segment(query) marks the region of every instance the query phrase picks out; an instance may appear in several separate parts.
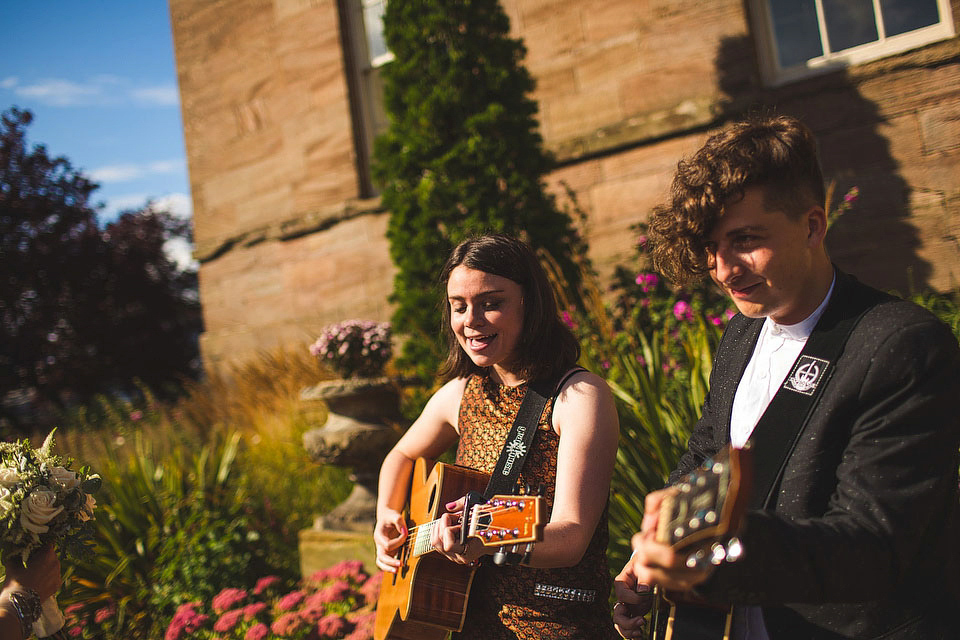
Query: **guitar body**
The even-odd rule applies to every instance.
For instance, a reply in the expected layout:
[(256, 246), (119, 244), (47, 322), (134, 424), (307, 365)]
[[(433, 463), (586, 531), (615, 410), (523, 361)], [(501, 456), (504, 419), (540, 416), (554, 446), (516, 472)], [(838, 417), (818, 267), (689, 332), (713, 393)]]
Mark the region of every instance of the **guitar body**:
[[(438, 553), (415, 554), (413, 546), (405, 545), (400, 553), (403, 564), (396, 574), (384, 572), (377, 608), (374, 635), (374, 640), (443, 640), (451, 630), (461, 630), (465, 615), (467, 601), (475, 569), (452, 562)], [(445, 512), (445, 505), (462, 497), (470, 491), (483, 491), (489, 478), (488, 474), (467, 468), (440, 463), (431, 466), (429, 461), (418, 459), (414, 467), (408, 509), (408, 529), (434, 521)]]

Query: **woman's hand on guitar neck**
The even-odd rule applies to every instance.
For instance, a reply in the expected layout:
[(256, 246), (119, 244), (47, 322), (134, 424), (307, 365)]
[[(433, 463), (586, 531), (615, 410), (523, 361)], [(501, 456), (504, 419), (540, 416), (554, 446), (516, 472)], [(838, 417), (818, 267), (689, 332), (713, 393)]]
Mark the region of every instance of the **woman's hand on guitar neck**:
[(447, 512), (436, 523), (431, 532), (430, 541), (433, 548), (453, 562), (460, 564), (471, 564), (476, 562), (480, 556), (484, 554), (484, 546), (478, 541), (468, 539), (466, 546), (460, 543), (461, 522), (466, 498), (461, 498), (455, 502), (446, 504)]
[(397, 552), (406, 540), (408, 533), (404, 516), (400, 511), (389, 509), (381, 509), (378, 518), (373, 535), (377, 553), (376, 564), (382, 570), (392, 573), (396, 573), (402, 563), (397, 556)]

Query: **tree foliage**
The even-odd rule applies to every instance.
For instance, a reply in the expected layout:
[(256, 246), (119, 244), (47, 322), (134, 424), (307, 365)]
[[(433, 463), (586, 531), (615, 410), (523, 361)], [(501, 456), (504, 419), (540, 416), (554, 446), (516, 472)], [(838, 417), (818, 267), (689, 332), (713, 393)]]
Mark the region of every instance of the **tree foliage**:
[(391, 0), (387, 5), (384, 21), (384, 37), (395, 59), (383, 68), (385, 108), (392, 122), (387, 132), (376, 140), (374, 173), (382, 190), (382, 202), (390, 213), (387, 233), (392, 258), (398, 269), (394, 285), (394, 330), (407, 336), (399, 366), (411, 366), (427, 380), (435, 374), (440, 355), (437, 277), (448, 254), (458, 242), (478, 232), (500, 231), (524, 236), (534, 247), (548, 251), (571, 280), (579, 275), (571, 257), (583, 249), (569, 217), (545, 191), (543, 177), (552, 167), (552, 159), (544, 150), (536, 119), (537, 104), (528, 96), (535, 84), (521, 63), (526, 50), (520, 41), (508, 37), (509, 21), (497, 0)]
[(25, 132), (32, 120), (31, 112), (13, 108), (2, 114), (0, 133), (0, 337), (0, 385), (6, 400), (0, 409), (8, 420), (16, 420), (10, 407), (11, 394), (34, 396), (39, 404), (59, 404), (69, 397), (78, 402), (104, 391), (130, 388), (135, 378), (155, 388), (195, 372), (200, 321), (195, 273), (180, 271), (164, 252), (164, 245), (171, 237), (190, 237), (189, 223), (147, 206), (143, 210), (125, 213), (103, 229), (98, 226), (96, 210), (89, 200), (97, 187), (63, 157), (51, 157), (41, 144), (28, 149)]

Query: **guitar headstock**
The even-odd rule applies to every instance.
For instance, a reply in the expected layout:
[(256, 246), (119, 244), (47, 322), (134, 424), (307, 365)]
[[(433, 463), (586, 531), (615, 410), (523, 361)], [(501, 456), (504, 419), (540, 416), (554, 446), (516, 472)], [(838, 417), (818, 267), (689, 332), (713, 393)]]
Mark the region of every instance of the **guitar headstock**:
[(672, 487), (677, 490), (661, 504), (656, 539), (677, 549), (683, 549), (716, 541), (723, 541), (736, 534), (749, 497), (752, 477), (751, 454), (749, 447), (741, 449), (728, 447), (705, 462)]
[(528, 495), (496, 495), (485, 503), (471, 506), (466, 530), (467, 536), (480, 539), (484, 546), (497, 547), (507, 544), (516, 544), (536, 542), (542, 539), (543, 529), (545, 525), (545, 502), (543, 497)]

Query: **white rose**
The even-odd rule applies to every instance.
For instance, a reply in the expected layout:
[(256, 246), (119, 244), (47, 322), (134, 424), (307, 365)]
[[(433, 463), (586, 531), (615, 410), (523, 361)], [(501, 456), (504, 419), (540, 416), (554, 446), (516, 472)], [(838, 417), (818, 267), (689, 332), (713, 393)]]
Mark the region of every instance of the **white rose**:
[(77, 516), (83, 523), (91, 519), (92, 519), (94, 510), (96, 506), (96, 502), (95, 497), (91, 494), (86, 494), (86, 500), (85, 505), (77, 512)]
[(65, 491), (71, 491), (80, 484), (75, 472), (66, 469), (66, 468), (57, 466), (52, 468), (50, 471), (51, 479), (54, 484), (58, 485)]
[(49, 530), (48, 523), (63, 511), (63, 506), (55, 506), (56, 496), (54, 492), (43, 489), (35, 489), (23, 501), (21, 509), (21, 525), (25, 531), (37, 534), (45, 533)]
[(4, 518), (11, 512), (13, 508), (12, 493), (5, 487), (0, 486), (0, 518)]
[(0, 485), (8, 489), (12, 488), (20, 482), (20, 478), (19, 474), (14, 468), (4, 467), (0, 469)]

